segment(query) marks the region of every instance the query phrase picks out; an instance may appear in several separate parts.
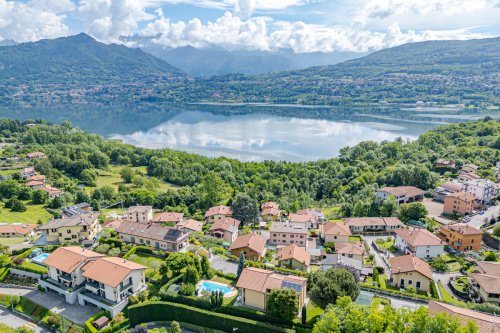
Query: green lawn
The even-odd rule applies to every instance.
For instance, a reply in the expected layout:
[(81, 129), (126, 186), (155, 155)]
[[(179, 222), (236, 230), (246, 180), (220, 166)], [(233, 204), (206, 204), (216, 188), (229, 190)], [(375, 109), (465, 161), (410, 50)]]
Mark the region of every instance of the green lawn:
[(18, 222), (23, 223), (36, 224), (40, 218), (44, 224), (53, 216), (42, 206), (44, 205), (34, 205), (29, 202), (31, 201), (23, 201), (27, 209), (25, 212), (11, 212), (10, 209), (4, 207), (4, 203), (0, 204), (0, 223), (6, 222), (9, 223), (16, 223)]
[(390, 252), (393, 253), (398, 252), (398, 249), (394, 246), (395, 240), (391, 238), (390, 240), (384, 239), (378, 239), (374, 242), (380, 247), (382, 247), (386, 249)]
[(5, 176), (9, 176), (20, 172), (21, 171), (23, 170), (21, 169), (11, 169), (9, 170), (0, 170), (0, 175)]
[(351, 242), (361, 242), (362, 240), (361, 236), (353, 235), (352, 236), (348, 236), (348, 241)]
[(438, 287), (441, 294), (442, 300), (448, 302), (454, 302), (455, 300), (453, 296), (449, 293), (446, 290), (442, 285), (441, 282), (438, 282)]
[(461, 264), (455, 261), (454, 262), (448, 263), (447, 266), (449, 271), (453, 273), (459, 272), (461, 268)]
[(454, 280), (452, 283), (456, 289), (463, 292), (464, 290), (466, 285), (468, 284), (469, 278), (464, 276), (465, 277), (460, 277)]
[[(122, 180), (120, 175), (120, 171), (123, 166), (110, 166), (110, 171), (98, 171), (98, 176), (96, 181), (97, 187), (110, 186), (117, 190), (119, 185), (124, 185), (131, 189), (138, 188), (133, 184), (125, 184)], [(163, 192), (174, 186), (165, 183), (160, 181), (158, 190)], [(142, 173), (146, 176), (146, 167), (135, 167), (131, 168)], [(96, 188), (94, 187), (86, 187), (86, 191), (89, 193)]]
[(23, 238), (0, 238), (0, 243), (1, 245), (5, 245), (20, 244), (24, 242), (26, 240)]
[(12, 328), (2, 323), (0, 323), (0, 332), (5, 333), (15, 333), (15, 329)]
[(215, 276), (211, 279), (210, 280), (215, 282), (222, 283), (229, 285), (233, 285), (237, 282), (227, 279), (223, 277), (217, 276)]
[[(159, 269), (162, 263), (164, 263), (164, 260), (159, 258), (140, 253), (137, 253), (132, 255), (127, 259), (142, 265), (148, 267), (146, 270), (146, 274), (154, 279), (160, 279), (161, 277), (160, 272), (159, 274)], [(150, 272), (154, 272), (154, 274), (152, 273)]]
[(311, 301), (310, 300), (306, 307), (307, 316), (306, 320), (308, 324), (314, 324), (324, 312), (325, 311)]

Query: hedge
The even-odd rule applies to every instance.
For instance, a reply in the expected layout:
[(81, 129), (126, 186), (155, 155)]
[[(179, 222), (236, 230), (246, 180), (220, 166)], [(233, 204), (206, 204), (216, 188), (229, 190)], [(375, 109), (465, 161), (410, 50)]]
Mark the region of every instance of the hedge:
[(138, 252), (146, 254), (153, 254), (154, 248), (149, 246), (138, 245), (136, 251)]
[(125, 319), (119, 323), (108, 326), (97, 332), (100, 333), (108, 333), (117, 332), (129, 327), (130, 327), (130, 323), (129, 319)]
[[(291, 326), (292, 322), (268, 315), (264, 313), (244, 308), (236, 307), (228, 304), (223, 306), (217, 310), (217, 312), (258, 321), (281, 325)], [(209, 300), (193, 296), (184, 296), (172, 293), (167, 293), (166, 290), (160, 294), (162, 301), (177, 303), (201, 309), (206, 310), (211, 310), (212, 306)]]
[(245, 262), (245, 266), (248, 267), (253, 267), (265, 269), (274, 271), (287, 274), (291, 274), (304, 277), (307, 277), (307, 273), (302, 271), (285, 268), (274, 266), (269, 266), (259, 262), (252, 261), (246, 260)]
[(295, 332), (282, 327), (279, 327), (249, 319), (241, 318), (219, 313), (212, 312), (184, 305), (167, 302), (148, 302), (130, 306), (129, 311), (130, 323), (132, 327), (142, 323), (161, 321), (170, 321), (175, 320), (181, 322), (186, 322), (201, 326), (228, 332), (233, 332), (236, 327), (238, 332), (243, 333), (252, 333), (256, 332), (263, 333), (288, 332)]
[(112, 245), (115, 247), (120, 248), (124, 243), (124, 241), (118, 238), (105, 238), (99, 240), (99, 243), (105, 244)]
[(25, 264), (17, 265), (13, 263), (11, 266), (13, 268), (24, 271), (42, 275), (48, 273), (48, 269), (44, 267), (29, 263), (31, 265)]
[(126, 259), (131, 255), (136, 253), (137, 248), (135, 245), (131, 247), (128, 251), (123, 257), (125, 259)]
[(438, 294), (436, 286), (434, 281), (431, 281), (430, 286), (430, 292), (432, 297), (438, 299), (439, 299), (439, 294)]

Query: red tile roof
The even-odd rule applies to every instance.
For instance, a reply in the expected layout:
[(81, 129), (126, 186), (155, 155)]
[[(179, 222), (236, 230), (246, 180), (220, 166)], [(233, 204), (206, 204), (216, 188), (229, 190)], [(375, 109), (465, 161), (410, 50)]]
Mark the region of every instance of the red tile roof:
[(216, 215), (225, 215), (229, 216), (232, 215), (232, 211), (231, 207), (220, 205), (221, 206), (217, 206), (209, 208), (205, 214), (205, 218)]
[(415, 271), (432, 280), (432, 274), (429, 265), (425, 262), (417, 257), (410, 254), (409, 255), (405, 255), (397, 257), (390, 258), (391, 270), (392, 274), (406, 273)]
[(263, 236), (252, 233), (248, 234), (237, 237), (228, 250), (233, 250), (242, 248), (247, 247), (252, 250), (262, 255), (265, 251), (266, 240)]

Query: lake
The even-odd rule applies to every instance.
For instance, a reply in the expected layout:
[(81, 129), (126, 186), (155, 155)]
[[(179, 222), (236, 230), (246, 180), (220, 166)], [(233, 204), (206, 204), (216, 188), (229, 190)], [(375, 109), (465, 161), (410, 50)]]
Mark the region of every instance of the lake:
[[(480, 119), (488, 114), (482, 113), (473, 113), (453, 108), (400, 108), (378, 107), (355, 108), (279, 106), (259, 105), (190, 105), (182, 107), (150, 105), (146, 104), (132, 107), (65, 107), (44, 109), (0, 110), (0, 116), (21, 119), (43, 118), (50, 122), (59, 123), (66, 120), (87, 131), (142, 147), (155, 148), (169, 148), (211, 156), (226, 156), (246, 161), (276, 160), (299, 161), (310, 161), (338, 156), (340, 149), (346, 146), (353, 146), (362, 141), (371, 140), (376, 141), (393, 140), (399, 137), (413, 141), (422, 133), (438, 125)], [(492, 117), (500, 119), (499, 113), (488, 113)]]

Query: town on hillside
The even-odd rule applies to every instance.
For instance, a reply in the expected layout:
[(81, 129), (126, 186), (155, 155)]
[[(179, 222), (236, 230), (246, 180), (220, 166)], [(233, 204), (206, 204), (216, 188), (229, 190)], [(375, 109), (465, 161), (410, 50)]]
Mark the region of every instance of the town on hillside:
[[(91, 154), (87, 163), (106, 165), (99, 172), (82, 162), (64, 161), (47, 151), (30, 150), (27, 144), (5, 140), (0, 145), (0, 248), (2, 252), (0, 272), (0, 310), (21, 314), (26, 320), (26, 329), (36, 324), (48, 332), (145, 332), (142, 324), (179, 322), (183, 329), (198, 331), (203, 327), (226, 332), (333, 332), (326, 328), (332, 320), (350, 320), (360, 326), (355, 332), (366, 332), (372, 322), (381, 327), (373, 332), (398, 332), (397, 320), (416, 322), (425, 315), (428, 328), (417, 332), (431, 332), (443, 322), (457, 332), (499, 333), (500, 326), (500, 161), (482, 168), (469, 161), (458, 163), (441, 157), (431, 164), (438, 179), (434, 187), (423, 189), (411, 185), (379, 186), (373, 191), (371, 200), (379, 213), (362, 215), (353, 210), (342, 210), (340, 206), (295, 203), (290, 204), (278, 196), (258, 200), (258, 195), (227, 195), (228, 189), (215, 181), (198, 187), (208, 203), (202, 212), (179, 202), (178, 196), (185, 188), (162, 182), (154, 173), (122, 157), (122, 164), (107, 165), (105, 154)], [(161, 332), (162, 324), (148, 326)], [(159, 194), (151, 201), (151, 192)]]

